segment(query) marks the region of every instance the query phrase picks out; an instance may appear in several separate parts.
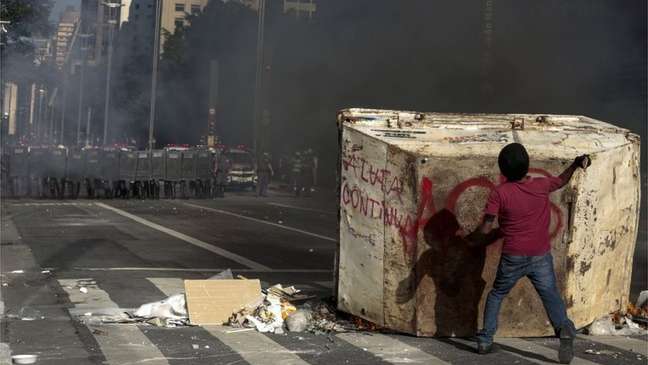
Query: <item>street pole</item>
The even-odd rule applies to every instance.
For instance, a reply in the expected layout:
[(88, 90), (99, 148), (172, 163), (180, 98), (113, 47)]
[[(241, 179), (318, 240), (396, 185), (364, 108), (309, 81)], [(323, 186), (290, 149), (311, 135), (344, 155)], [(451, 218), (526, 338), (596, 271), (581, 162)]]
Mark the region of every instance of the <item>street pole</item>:
[(81, 140), (80, 137), (83, 112), (84, 85), (84, 78), (88, 46), (87, 43), (87, 39), (91, 34), (82, 34), (80, 35), (83, 39), (81, 49), (81, 57), (82, 59), (80, 75), (79, 98), (78, 107), (77, 128), (76, 143), (77, 147), (79, 145)]
[(154, 38), (153, 56), (152, 65), (151, 97), (150, 104), (149, 126), (148, 147), (149, 151), (153, 149), (155, 144), (154, 135), (154, 128), (156, 105), (157, 79), (159, 58), (160, 36), (161, 11), (163, 0), (156, 0), (156, 8)]
[(106, 83), (105, 98), (104, 117), (103, 140), (103, 146), (107, 145), (108, 137), (109, 114), (110, 106), (110, 90), (111, 76), (113, 52), (113, 47), (114, 27), (118, 21), (114, 18), (113, 9), (121, 7), (123, 4), (109, 2), (102, 3), (108, 7), (109, 15), (108, 13), (109, 19), (108, 21), (109, 27), (108, 61), (107, 68)]
[(36, 130), (36, 137), (39, 143), (43, 143), (43, 120), (42, 109), (43, 99), (45, 91), (42, 87), (42, 85), (41, 85), (38, 90), (39, 95), (37, 119), (36, 126), (35, 124)]
[(62, 145), (65, 145), (64, 135), (65, 123), (67, 103), (68, 77), (69, 70), (67, 68), (68, 64), (64, 64), (63, 69), (63, 92), (61, 108), (61, 118), (60, 133), (58, 143)]
[(85, 141), (85, 145), (88, 146), (90, 145), (90, 124), (92, 112), (92, 108), (90, 107), (88, 107), (87, 113), (86, 132)]
[(263, 68), (264, 34), (265, 2), (265, 0), (259, 0), (257, 39), (257, 54), (256, 67), (255, 86), (253, 132), (253, 145), (257, 159), (259, 155), (259, 128), (262, 106), (262, 86)]

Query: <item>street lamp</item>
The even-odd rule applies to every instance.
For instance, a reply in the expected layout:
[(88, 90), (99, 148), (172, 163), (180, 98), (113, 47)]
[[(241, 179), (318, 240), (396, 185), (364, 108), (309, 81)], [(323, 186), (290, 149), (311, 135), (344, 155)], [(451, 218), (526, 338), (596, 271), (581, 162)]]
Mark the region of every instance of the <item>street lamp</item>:
[(76, 145), (79, 146), (81, 138), (80, 136), (81, 132), (81, 127), (83, 115), (83, 109), (84, 87), (84, 77), (87, 58), (87, 51), (89, 48), (88, 42), (88, 38), (92, 36), (92, 34), (78, 34), (82, 39), (80, 48), (81, 52), (81, 64), (80, 79), (79, 96), (78, 109), (77, 124)]
[(150, 106), (149, 123), (148, 149), (152, 150), (155, 144), (154, 133), (155, 111), (156, 105), (157, 80), (159, 56), (160, 38), (161, 16), (162, 4), (163, 0), (157, 0), (156, 3), (155, 26), (154, 35), (154, 42), (152, 66), (151, 96)]
[(45, 94), (45, 90), (43, 88), (39, 88), (38, 91), (39, 96), (38, 103), (38, 109), (36, 127), (36, 137), (39, 142), (42, 142), (43, 138), (43, 121), (42, 110), (43, 98)]
[(105, 101), (103, 135), (103, 145), (107, 145), (109, 119), (110, 97), (110, 90), (111, 76), (113, 52), (113, 47), (114, 27), (117, 23), (117, 21), (113, 16), (113, 9), (119, 9), (123, 4), (111, 2), (103, 2), (102, 4), (108, 7), (109, 42), (108, 47), (108, 59), (106, 79)]
[(257, 50), (256, 70), (255, 85), (253, 129), (253, 144), (256, 156), (259, 157), (259, 126), (262, 113), (261, 114), (262, 104), (262, 86), (263, 68), (264, 34), (265, 2), (265, 0), (259, 0), (258, 15), (257, 44)]

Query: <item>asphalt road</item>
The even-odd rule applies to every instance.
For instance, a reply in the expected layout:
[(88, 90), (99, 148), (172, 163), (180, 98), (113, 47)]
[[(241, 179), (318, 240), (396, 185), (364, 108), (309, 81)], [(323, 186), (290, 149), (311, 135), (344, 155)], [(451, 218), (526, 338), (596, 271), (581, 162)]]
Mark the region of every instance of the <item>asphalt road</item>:
[[(328, 364), (535, 364), (555, 363), (558, 343), (553, 339), (499, 339), (499, 351), (482, 357), (473, 353), (474, 343), (467, 339), (430, 339), (374, 332), (346, 333), (327, 336), (304, 333), (269, 335), (253, 331), (230, 333), (231, 328), (214, 326), (173, 328), (162, 328), (146, 325), (82, 324), (77, 317), (85, 313), (129, 309), (183, 291), (183, 279), (208, 278), (223, 269), (231, 268), (234, 273), (261, 279), (263, 283), (292, 285), (323, 298), (333, 293), (333, 264), (336, 241), (336, 201), (333, 196), (303, 199), (277, 195), (262, 200), (239, 192), (217, 201), (203, 200), (145, 201), (127, 200), (93, 201), (2, 200), (1, 271), (3, 310), (1, 337), (13, 354), (39, 354), (39, 364)], [(577, 341), (576, 364), (645, 364), (648, 354), (648, 338), (583, 337)], [(635, 261), (634, 291), (647, 287), (645, 280), (646, 254), (646, 229), (643, 225)], [(80, 294), (79, 286), (89, 290)]]

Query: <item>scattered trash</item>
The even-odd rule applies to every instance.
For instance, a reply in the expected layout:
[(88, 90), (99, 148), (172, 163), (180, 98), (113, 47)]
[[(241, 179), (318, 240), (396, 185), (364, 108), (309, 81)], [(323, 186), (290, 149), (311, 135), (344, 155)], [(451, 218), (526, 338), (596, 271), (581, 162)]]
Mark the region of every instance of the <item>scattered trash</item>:
[(290, 315), (286, 320), (287, 327), (290, 332), (302, 332), (306, 330), (310, 324), (312, 320), (312, 312), (309, 310), (300, 309)]
[(199, 325), (210, 324), (220, 325), (227, 322), (231, 315), (242, 308), (255, 305), (262, 300), (261, 288), (259, 280), (225, 280), (185, 280), (185, 288), (188, 314), (191, 324), (195, 324)]
[(43, 319), (45, 318), (40, 311), (30, 307), (24, 307), (20, 310), (19, 315), (20, 319), (24, 321), (31, 321), (39, 319)]
[(81, 287), (80, 286), (79, 291), (82, 293), (86, 294), (88, 293), (88, 289), (85, 287)]
[(208, 280), (229, 280), (234, 279), (233, 273), (232, 273), (231, 269), (227, 269), (223, 271), (222, 271), (219, 273), (208, 278)]
[(647, 306), (648, 306), (648, 290), (641, 291), (636, 302), (635, 306), (639, 308), (641, 308)]
[(293, 286), (283, 288), (281, 284), (277, 284), (272, 286), (266, 290), (266, 294), (272, 294), (286, 301), (293, 303), (302, 302), (316, 297), (313, 295), (309, 295), (299, 294), (302, 292)]
[(170, 319), (187, 319), (187, 310), (185, 296), (184, 294), (176, 294), (163, 300), (142, 305), (132, 314), (137, 317)]
[(284, 221), (280, 220), (276, 222), (279, 224), (283, 224), (283, 222)]
[(83, 316), (92, 316), (92, 312), (87, 312), (83, 314), (85, 315)]
[(37, 362), (38, 356), (34, 354), (21, 354), (17, 355), (14, 355), (11, 357), (14, 364), (33, 364)]
[(4, 282), (6, 283), (2, 283), (3, 288), (4, 287), (7, 287), (8, 285), (8, 283)]
[(47, 274), (51, 273), (51, 270), (45, 269), (46, 270), (42, 270), (41, 273), (43, 274)]
[(23, 274), (24, 272), (24, 270), (14, 270), (9, 273), (16, 274)]
[(622, 355), (620, 354), (622, 353), (608, 350), (606, 350), (586, 349), (588, 350), (583, 351), (588, 354), (595, 355), (604, 355), (612, 357), (616, 359), (617, 358)]
[(606, 316), (598, 319), (591, 324), (588, 328), (588, 334), (596, 336), (604, 335), (625, 336), (643, 335), (648, 334), (648, 331), (644, 329), (628, 317), (616, 315), (617, 316)]
[(192, 348), (195, 350), (198, 350), (199, 349), (199, 345), (197, 344), (192, 344)]
[(645, 327), (648, 327), (648, 290), (641, 292), (635, 304), (629, 304), (627, 309), (627, 313), (633, 321), (637, 322)]

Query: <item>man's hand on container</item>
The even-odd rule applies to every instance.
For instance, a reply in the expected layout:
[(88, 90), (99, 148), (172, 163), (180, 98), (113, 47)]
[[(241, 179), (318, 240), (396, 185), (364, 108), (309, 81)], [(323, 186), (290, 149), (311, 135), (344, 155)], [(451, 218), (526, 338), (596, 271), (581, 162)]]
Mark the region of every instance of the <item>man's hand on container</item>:
[(586, 154), (576, 157), (573, 164), (584, 169), (587, 169), (591, 164), (591, 160), (589, 155)]

